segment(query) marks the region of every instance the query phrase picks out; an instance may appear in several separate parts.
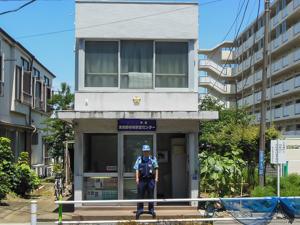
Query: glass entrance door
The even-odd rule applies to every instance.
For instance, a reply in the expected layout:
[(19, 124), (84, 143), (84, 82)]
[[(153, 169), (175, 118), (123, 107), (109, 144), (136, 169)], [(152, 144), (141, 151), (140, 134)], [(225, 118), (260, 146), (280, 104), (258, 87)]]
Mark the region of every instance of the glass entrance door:
[(155, 155), (154, 139), (154, 135), (152, 134), (125, 134), (123, 137), (123, 166), (124, 164), (123, 171), (123, 198), (126, 199), (136, 199), (137, 195), (137, 190), (135, 178), (135, 171), (133, 168), (137, 158), (142, 155), (142, 145), (146, 144), (150, 145), (151, 151), (151, 155)]

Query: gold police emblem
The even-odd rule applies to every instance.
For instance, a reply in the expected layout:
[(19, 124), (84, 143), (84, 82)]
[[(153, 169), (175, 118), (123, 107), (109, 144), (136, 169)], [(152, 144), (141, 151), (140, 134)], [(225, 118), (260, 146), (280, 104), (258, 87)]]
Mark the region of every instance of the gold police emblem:
[(141, 101), (141, 97), (139, 96), (135, 96), (134, 95), (133, 100), (134, 105), (139, 105)]

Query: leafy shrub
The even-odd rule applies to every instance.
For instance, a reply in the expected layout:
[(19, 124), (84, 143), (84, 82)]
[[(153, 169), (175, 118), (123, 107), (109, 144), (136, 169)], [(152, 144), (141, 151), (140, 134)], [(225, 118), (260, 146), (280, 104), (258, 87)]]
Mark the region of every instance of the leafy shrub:
[(3, 199), (10, 190), (14, 173), (13, 168), (13, 156), (10, 145), (10, 140), (6, 138), (2, 137), (0, 137), (0, 160), (1, 158), (0, 165), (0, 200)]
[[(280, 196), (299, 196), (300, 194), (300, 175), (296, 174), (291, 174), (283, 178), (282, 176), (280, 179)], [(275, 177), (273, 178), (267, 179), (267, 183), (265, 187), (260, 187), (258, 186), (253, 189), (250, 196), (261, 197), (269, 196), (273, 196), (277, 195), (277, 178)]]
[(6, 195), (10, 190), (10, 181), (8, 176), (4, 171), (3, 173), (3, 169), (1, 165), (0, 166), (0, 201), (6, 197)]
[(200, 167), (201, 185), (202, 189), (206, 192), (212, 193), (213, 192), (218, 196), (231, 195), (238, 192), (241, 184), (242, 178), (242, 170), (245, 165), (244, 161), (238, 157), (238, 153), (236, 151), (232, 151), (233, 154), (229, 156), (222, 156), (216, 153), (212, 153), (208, 151), (203, 151), (200, 155), (200, 161), (201, 169)]
[(256, 186), (251, 192), (251, 196), (255, 197), (259, 197), (274, 196), (276, 195), (276, 193), (275, 189), (271, 186), (266, 186), (262, 187), (260, 186)]
[[(293, 173), (295, 174), (291, 174), (285, 177), (281, 177), (280, 186), (280, 192), (281, 196), (300, 196), (300, 175)], [(275, 181), (272, 182), (275, 183)], [(274, 180), (276, 180), (275, 178)]]
[(15, 166), (15, 178), (14, 182), (13, 191), (17, 194), (23, 196), (25, 196), (40, 185), (40, 180), (37, 175), (30, 167), (28, 163), (28, 154), (27, 152), (23, 152), (20, 156), (18, 161), (16, 165)]

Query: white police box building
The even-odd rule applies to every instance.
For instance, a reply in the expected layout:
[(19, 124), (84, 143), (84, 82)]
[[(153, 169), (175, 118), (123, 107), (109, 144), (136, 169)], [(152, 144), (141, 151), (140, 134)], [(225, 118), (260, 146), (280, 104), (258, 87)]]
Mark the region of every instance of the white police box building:
[(72, 122), (75, 128), (74, 191), (75, 200), (128, 199), (136, 198), (136, 187), (133, 166), (136, 158), (142, 154), (141, 148), (143, 144), (150, 144), (153, 155), (157, 156), (159, 161), (159, 180), (156, 190), (156, 198), (181, 198), (198, 196), (199, 171), (198, 156), (198, 139), (199, 121), (219, 118), (217, 112), (198, 111), (198, 58), (197, 54), (198, 42), (198, 3), (169, 2), (77, 0), (76, 5), (76, 73), (75, 106), (73, 111), (62, 111), (58, 113), (59, 118)]

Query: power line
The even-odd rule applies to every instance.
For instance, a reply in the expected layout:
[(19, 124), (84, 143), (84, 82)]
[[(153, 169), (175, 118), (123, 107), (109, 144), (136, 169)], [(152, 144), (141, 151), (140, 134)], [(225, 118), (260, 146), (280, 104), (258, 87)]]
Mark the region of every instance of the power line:
[(38, 0), (30, 0), (29, 2), (25, 3), (17, 8), (12, 10), (5, 11), (0, 13), (0, 15), (2, 15), (10, 13), (16, 12), (29, 5), (35, 2), (36, 1)]
[[(230, 49), (230, 51), (226, 60), (223, 66), (218, 78), (215, 81), (212, 88), (214, 88), (216, 84), (219, 80), (222, 75), (223, 72), (225, 68), (225, 65), (228, 64), (229, 59), (232, 54), (234, 47), (233, 45)], [(236, 41), (239, 33), (244, 21), (246, 13), (248, 8), (249, 2), (251, 0), (247, 0), (247, 1), (244, 12), (243, 13), (242, 19), (237, 31), (236, 35), (234, 39), (234, 43)]]
[[(17, 37), (15, 38), (20, 39), (25, 39), (29, 38), (45, 36), (58, 34), (62, 33), (71, 32), (77, 30), (88, 29), (102, 26), (114, 24), (119, 23), (126, 22), (139, 19), (155, 16), (166, 14), (174, 12), (188, 9), (193, 7), (195, 6), (189, 6), (187, 7), (181, 8), (179, 9), (171, 10), (163, 12), (150, 14), (149, 15), (141, 16), (130, 18), (119, 20), (114, 21), (106, 23), (92, 25), (88, 26), (80, 27), (76, 29), (74, 28), (70, 28), (54, 31), (47, 32), (34, 34), (29, 35), (25, 35)], [(213, 0), (211, 1), (210, 1), (198, 4), (200, 6), (202, 6), (212, 4), (218, 2), (223, 1), (225, 0)]]

